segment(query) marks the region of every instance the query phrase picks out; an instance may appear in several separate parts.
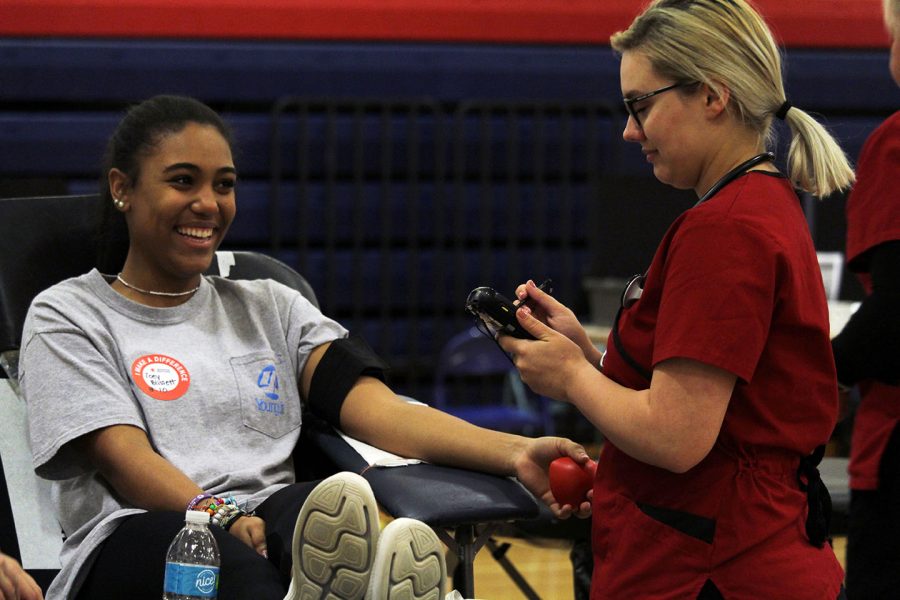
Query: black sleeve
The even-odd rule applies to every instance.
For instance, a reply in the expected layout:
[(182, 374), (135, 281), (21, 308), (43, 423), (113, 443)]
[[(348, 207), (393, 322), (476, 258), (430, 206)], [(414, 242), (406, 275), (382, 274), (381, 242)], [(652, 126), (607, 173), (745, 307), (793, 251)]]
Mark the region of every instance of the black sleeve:
[(878, 245), (867, 253), (869, 269), (872, 280), (873, 291), (863, 301), (841, 332), (832, 342), (838, 377), (838, 381), (845, 385), (852, 385), (864, 379), (872, 379), (892, 385), (900, 385), (900, 239)]
[(384, 380), (384, 373), (389, 366), (377, 355), (361, 337), (352, 334), (350, 337), (336, 340), (331, 344), (316, 367), (310, 385), (309, 398), (310, 410), (335, 427), (340, 427), (340, 410), (347, 395), (360, 376), (368, 375)]

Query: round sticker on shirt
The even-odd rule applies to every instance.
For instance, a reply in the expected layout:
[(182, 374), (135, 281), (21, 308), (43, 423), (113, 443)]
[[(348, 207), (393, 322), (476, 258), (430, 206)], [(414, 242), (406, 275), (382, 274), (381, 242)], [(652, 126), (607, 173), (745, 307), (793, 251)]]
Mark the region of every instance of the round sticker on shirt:
[(134, 381), (141, 390), (148, 395), (158, 400), (174, 400), (185, 394), (190, 384), (190, 376), (186, 368), (177, 360), (165, 355), (152, 354), (142, 356), (135, 360), (131, 370)]

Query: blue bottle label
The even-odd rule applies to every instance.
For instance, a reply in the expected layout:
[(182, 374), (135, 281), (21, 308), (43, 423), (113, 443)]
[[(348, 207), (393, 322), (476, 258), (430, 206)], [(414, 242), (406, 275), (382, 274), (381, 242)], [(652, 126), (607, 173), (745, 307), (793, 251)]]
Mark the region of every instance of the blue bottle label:
[(164, 589), (164, 593), (202, 598), (216, 598), (217, 594), (219, 574), (219, 567), (190, 564), (176, 563), (166, 563)]

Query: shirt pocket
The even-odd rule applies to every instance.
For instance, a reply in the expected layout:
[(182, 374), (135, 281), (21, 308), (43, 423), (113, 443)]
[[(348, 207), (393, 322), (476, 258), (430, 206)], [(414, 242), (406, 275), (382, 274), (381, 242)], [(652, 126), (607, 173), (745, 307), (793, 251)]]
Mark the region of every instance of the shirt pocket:
[(301, 409), (298, 389), (290, 362), (276, 355), (263, 353), (258, 353), (234, 358), (230, 360), (240, 400), (241, 419), (244, 426), (274, 438), (279, 438), (299, 428), (301, 424)]

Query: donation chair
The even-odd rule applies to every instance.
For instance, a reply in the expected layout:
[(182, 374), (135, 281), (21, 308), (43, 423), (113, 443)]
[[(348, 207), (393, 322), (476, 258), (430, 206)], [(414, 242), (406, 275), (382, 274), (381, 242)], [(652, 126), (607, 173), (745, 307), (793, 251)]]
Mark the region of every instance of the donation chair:
[[(0, 445), (3, 471), (0, 481), (0, 548), (24, 564), (45, 590), (59, 566), (58, 555), (63, 537), (50, 505), (48, 483), (35, 477), (27, 444), (24, 403), (16, 395), (17, 366), (22, 327), (30, 302), (40, 291), (68, 277), (80, 275), (110, 258), (98, 255), (94, 235), (99, 195), (0, 199), (0, 355), (0, 376), (10, 379), (0, 384), (0, 427), (5, 427)], [(353, 470), (368, 479), (381, 506), (392, 516), (416, 518), (430, 524), (459, 559), (453, 585), (466, 597), (474, 598), (473, 558), (500, 524), (539, 516), (539, 503), (515, 480), (471, 471), (426, 464), (387, 468), (373, 467), (337, 431), (310, 413), (304, 416), (301, 440), (303, 462), (325, 470)], [(315, 295), (304, 278), (282, 262), (260, 253), (219, 251), (208, 274), (240, 279), (271, 278), (295, 288), (316, 304)], [(127, 241), (120, 236), (111, 242), (120, 254), (117, 265), (123, 262)]]

